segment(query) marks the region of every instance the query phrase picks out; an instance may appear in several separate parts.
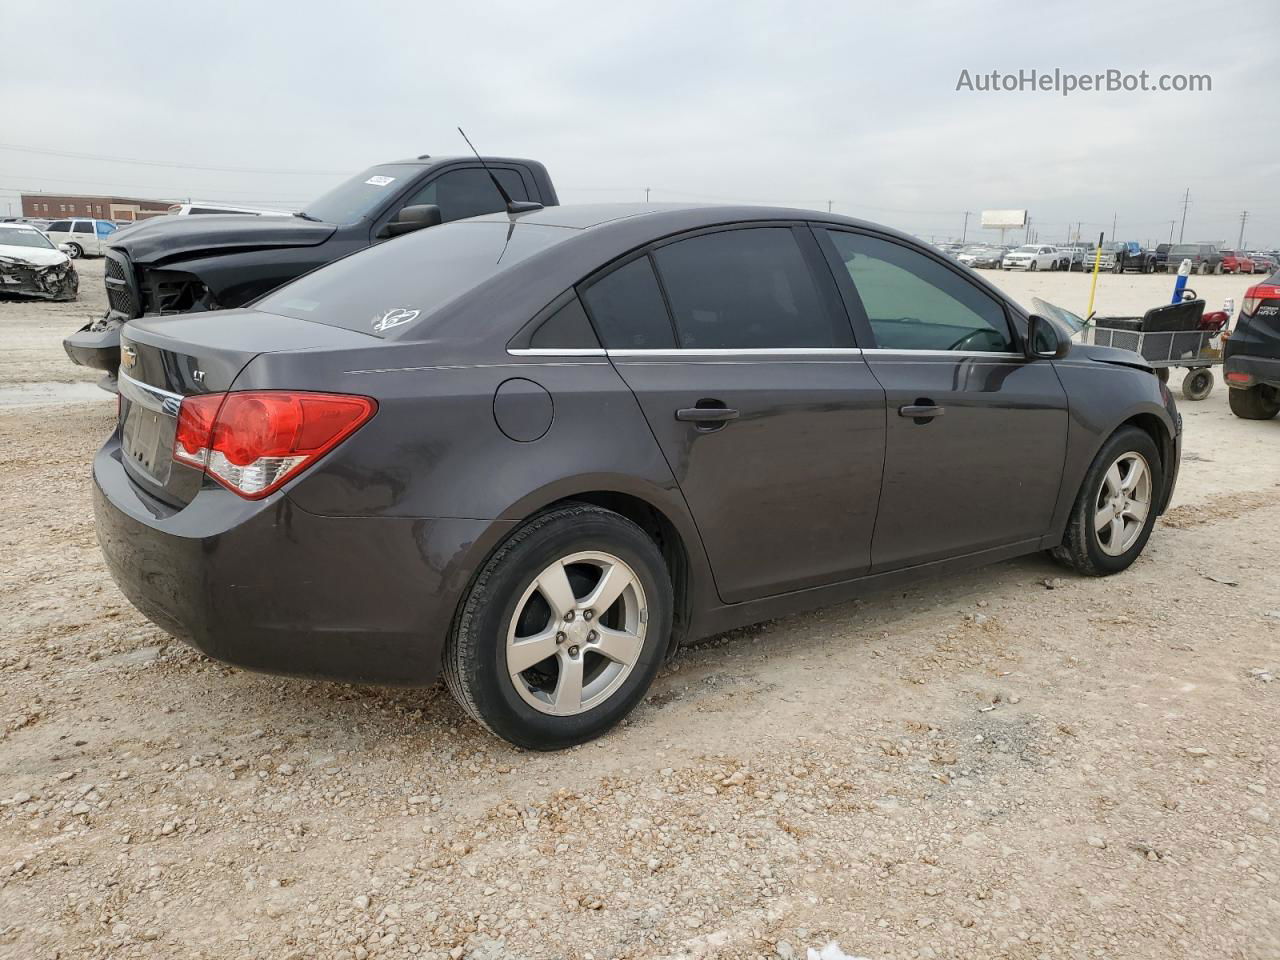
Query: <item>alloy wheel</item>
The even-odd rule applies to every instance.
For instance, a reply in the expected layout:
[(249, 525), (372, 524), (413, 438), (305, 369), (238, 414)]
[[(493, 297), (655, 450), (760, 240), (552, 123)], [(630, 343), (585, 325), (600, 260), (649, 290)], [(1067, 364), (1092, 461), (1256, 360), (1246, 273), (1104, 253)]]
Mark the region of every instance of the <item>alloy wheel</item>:
[(1151, 508), (1152, 492), (1152, 475), (1146, 459), (1138, 453), (1131, 451), (1120, 456), (1105, 473), (1095, 504), (1094, 533), (1101, 551), (1110, 556), (1120, 556), (1130, 549), (1140, 536)]
[(541, 712), (559, 716), (574, 716), (599, 706), (619, 689), (638, 661), (644, 648), (648, 619), (645, 593), (637, 574), (619, 558), (601, 551), (573, 553), (550, 564), (528, 585), (517, 604), (506, 634), (506, 668), (514, 688), (524, 701)]

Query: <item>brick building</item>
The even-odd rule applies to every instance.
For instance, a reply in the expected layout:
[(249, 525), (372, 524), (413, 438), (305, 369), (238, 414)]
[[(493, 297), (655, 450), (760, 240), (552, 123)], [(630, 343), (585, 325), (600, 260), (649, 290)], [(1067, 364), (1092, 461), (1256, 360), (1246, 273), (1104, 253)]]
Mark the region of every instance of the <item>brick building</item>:
[(111, 220), (137, 220), (165, 214), (172, 202), (107, 196), (71, 195), (56, 195), (47, 193), (21, 194), (22, 216), (30, 218), (59, 219), (70, 217), (87, 217)]

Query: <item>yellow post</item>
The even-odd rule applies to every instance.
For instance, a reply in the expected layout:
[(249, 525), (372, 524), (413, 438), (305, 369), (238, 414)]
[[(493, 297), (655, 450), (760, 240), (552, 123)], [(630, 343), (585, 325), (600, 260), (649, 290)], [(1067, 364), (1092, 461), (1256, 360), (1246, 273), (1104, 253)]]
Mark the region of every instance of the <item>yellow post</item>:
[(1093, 313), (1097, 281), (1100, 268), (1101, 250), (1104, 234), (1100, 234), (1098, 244), (1095, 253), (1095, 262), (1092, 273), (1092, 279), (1088, 305), (1085, 316), (1086, 322), (1090, 319)]

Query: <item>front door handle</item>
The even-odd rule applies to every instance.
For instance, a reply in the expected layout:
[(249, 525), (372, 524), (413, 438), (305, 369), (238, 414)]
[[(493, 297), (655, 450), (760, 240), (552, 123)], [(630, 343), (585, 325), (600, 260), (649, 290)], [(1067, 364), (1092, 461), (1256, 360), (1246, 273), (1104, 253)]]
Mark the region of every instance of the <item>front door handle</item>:
[(718, 400), (704, 399), (699, 401), (695, 407), (676, 409), (675, 416), (678, 421), (692, 422), (698, 425), (700, 429), (716, 429), (739, 417), (739, 411), (728, 407)]
[(945, 408), (934, 404), (926, 399), (918, 399), (915, 403), (901, 406), (898, 411), (900, 416), (913, 419), (918, 424), (926, 423), (945, 413)]

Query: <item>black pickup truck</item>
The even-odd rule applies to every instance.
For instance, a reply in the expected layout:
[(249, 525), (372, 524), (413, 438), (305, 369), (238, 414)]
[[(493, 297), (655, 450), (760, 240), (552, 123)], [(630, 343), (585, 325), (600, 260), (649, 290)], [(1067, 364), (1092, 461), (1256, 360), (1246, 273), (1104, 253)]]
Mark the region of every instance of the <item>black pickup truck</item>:
[(104, 270), (109, 312), (65, 339), (64, 347), (74, 363), (105, 371), (104, 386), (112, 390), (119, 365), (119, 330), (126, 321), (143, 315), (174, 314), (238, 307), (303, 274), (358, 250), (408, 232), (441, 223), (504, 210), (509, 197), (515, 207), (557, 205), (559, 200), (545, 167), (536, 161), (509, 158), (423, 157), (374, 166), (344, 182), (292, 216), (203, 215), (158, 217), (118, 232), (106, 250)]

